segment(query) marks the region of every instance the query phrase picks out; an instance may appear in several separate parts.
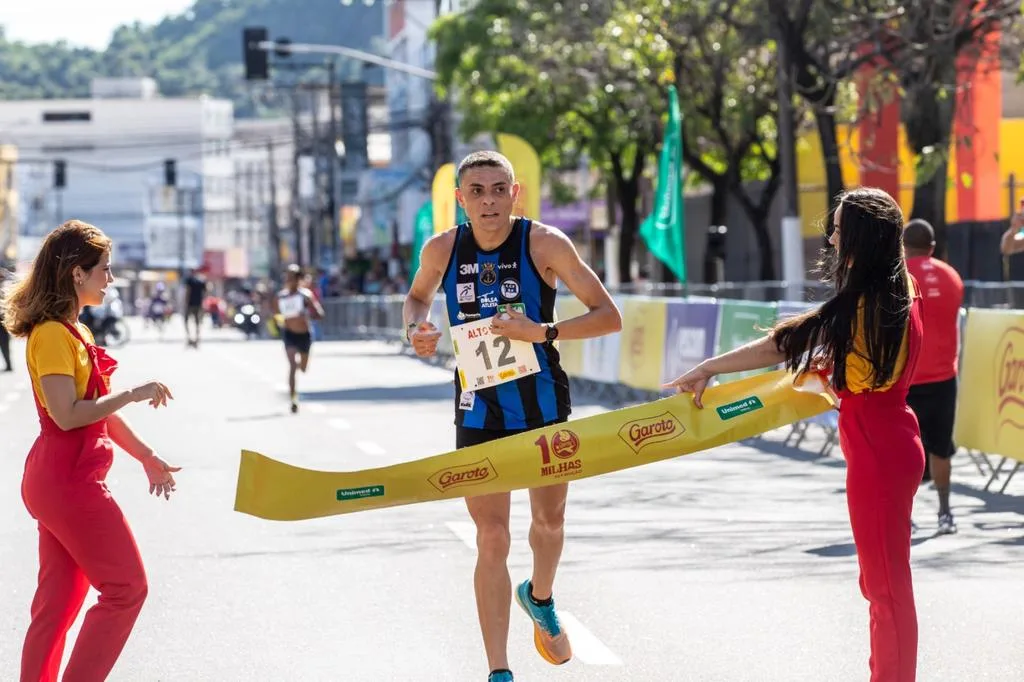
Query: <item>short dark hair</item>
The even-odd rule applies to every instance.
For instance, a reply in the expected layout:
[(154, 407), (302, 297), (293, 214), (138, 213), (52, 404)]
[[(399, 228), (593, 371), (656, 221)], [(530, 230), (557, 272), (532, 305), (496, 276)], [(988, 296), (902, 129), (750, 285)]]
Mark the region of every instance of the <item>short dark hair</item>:
[(470, 154), (463, 159), (459, 164), (457, 170), (457, 182), (460, 186), (464, 172), (471, 169), (487, 167), (492, 168), (500, 168), (504, 170), (508, 173), (510, 180), (515, 181), (515, 176), (513, 166), (507, 157), (496, 151), (478, 151)]
[(927, 251), (933, 248), (935, 243), (934, 229), (930, 223), (922, 219), (913, 219), (907, 223), (903, 231), (903, 240), (905, 248), (909, 248), (918, 251)]

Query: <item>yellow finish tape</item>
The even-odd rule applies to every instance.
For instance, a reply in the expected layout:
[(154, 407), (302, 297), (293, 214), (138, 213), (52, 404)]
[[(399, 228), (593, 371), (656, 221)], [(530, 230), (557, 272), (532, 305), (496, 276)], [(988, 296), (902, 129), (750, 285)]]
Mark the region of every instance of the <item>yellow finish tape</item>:
[(293, 466), (248, 450), (242, 450), (234, 510), (269, 520), (300, 520), (414, 503), (512, 491), (577, 480), (684, 455), (748, 438), (827, 411), (837, 403), (825, 385), (813, 374), (795, 384), (793, 374), (780, 370), (708, 388), (704, 397), (704, 410), (696, 409), (690, 395), (679, 395), (527, 432), (482, 445), (381, 468), (350, 472), (322, 472)]

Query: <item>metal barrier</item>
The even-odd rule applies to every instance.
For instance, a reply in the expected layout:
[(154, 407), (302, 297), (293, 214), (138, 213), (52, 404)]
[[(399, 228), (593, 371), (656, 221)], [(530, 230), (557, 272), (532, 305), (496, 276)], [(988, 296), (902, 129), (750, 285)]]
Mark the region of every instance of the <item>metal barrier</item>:
[[(402, 311), (405, 297), (401, 295), (365, 295), (330, 299), (323, 302), (326, 315), (320, 326), (323, 337), (331, 339), (367, 339), (397, 344), (399, 353), (412, 354), (406, 342)], [(573, 393), (615, 408), (659, 398), (662, 394), (625, 385), (572, 376)], [(1024, 304), (1024, 282), (965, 282), (965, 308), (1011, 308), (1016, 300)], [(768, 296), (786, 290), (785, 282), (758, 282), (717, 285), (695, 285), (684, 288), (691, 297), (704, 296), (721, 300), (780, 300)], [(793, 425), (783, 442), (791, 447), (800, 447), (805, 441), (811, 428), (819, 429), (825, 437), (818, 454), (824, 458), (838, 445), (837, 415), (832, 412)], [(1002, 476), (1006, 458), (996, 466), (992, 464), (987, 453), (969, 451), (968, 456), (982, 474), (990, 477), (986, 490)], [(634, 291), (641, 296), (666, 297), (683, 290), (679, 286), (648, 285)], [(818, 284), (817, 288), (805, 287), (808, 300), (823, 300), (827, 294), (826, 286)], [(454, 357), (443, 351), (429, 363), (454, 369)], [(1019, 461), (1007, 475), (1000, 492), (1004, 492), (1009, 481), (1022, 465)], [(431, 311), (435, 319), (442, 308), (437, 300)], [(443, 326), (443, 321), (434, 319), (438, 326)]]

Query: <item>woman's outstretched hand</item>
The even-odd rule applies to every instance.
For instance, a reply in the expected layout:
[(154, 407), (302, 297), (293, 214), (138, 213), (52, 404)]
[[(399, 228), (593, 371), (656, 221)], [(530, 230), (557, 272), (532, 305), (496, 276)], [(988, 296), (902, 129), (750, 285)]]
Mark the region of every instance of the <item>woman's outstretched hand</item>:
[(715, 375), (706, 369), (702, 365), (698, 365), (673, 381), (663, 385), (665, 389), (673, 388), (679, 393), (692, 393), (695, 405), (699, 408), (703, 409), (702, 397), (708, 383)]

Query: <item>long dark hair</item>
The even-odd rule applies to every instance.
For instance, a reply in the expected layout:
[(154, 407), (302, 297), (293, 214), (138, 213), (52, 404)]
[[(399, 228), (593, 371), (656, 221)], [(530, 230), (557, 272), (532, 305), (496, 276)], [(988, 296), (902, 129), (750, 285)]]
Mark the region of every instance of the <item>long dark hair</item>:
[(50, 233), (44, 240), (27, 277), (11, 286), (5, 301), (5, 323), (10, 333), (18, 337), (27, 336), (37, 324), (50, 320), (68, 320), (77, 316), (78, 301), (73, 282), (72, 272), (76, 266), (88, 272), (98, 264), (102, 256), (111, 250), (111, 241), (99, 228), (78, 220), (69, 220)]
[(872, 388), (878, 389), (892, 381), (909, 317), (911, 298), (902, 240), (903, 216), (900, 207), (889, 194), (877, 188), (858, 188), (841, 195), (836, 202), (839, 234), (838, 247), (829, 253), (825, 263), (825, 279), (835, 286), (835, 294), (817, 309), (789, 319), (773, 327), (772, 336), (778, 349), (786, 355), (785, 366), (792, 371), (808, 370), (814, 357), (822, 358), (833, 366), (833, 385), (838, 391), (846, 388), (846, 358), (854, 349), (854, 339), (858, 332), (858, 309), (862, 305), (866, 357), (872, 368)]

